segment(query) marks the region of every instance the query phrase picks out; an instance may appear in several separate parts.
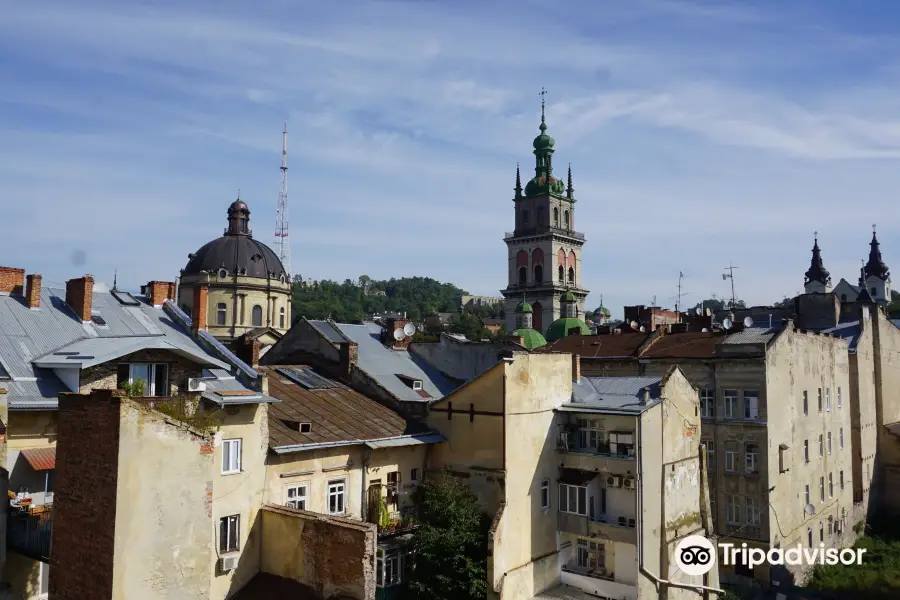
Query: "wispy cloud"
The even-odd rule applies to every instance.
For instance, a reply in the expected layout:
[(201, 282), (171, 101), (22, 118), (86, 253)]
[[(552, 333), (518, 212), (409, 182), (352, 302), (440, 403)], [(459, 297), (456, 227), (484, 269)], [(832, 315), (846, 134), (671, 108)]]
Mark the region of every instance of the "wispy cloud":
[(865, 252), (870, 222), (879, 222), (886, 260), (898, 252), (896, 224), (884, 220), (894, 204), (900, 141), (897, 38), (858, 15), (851, 30), (834, 5), (717, 2), (649, 0), (612, 4), (572, 0), (548, 14), (543, 3), (352, 2), (339, 4), (270, 2), (252, 6), (232, 1), (221, 3), (19, 3), (0, 19), (0, 53), (10, 58), (0, 69), (0, 187), (7, 213), (0, 260), (62, 280), (72, 276), (71, 250), (88, 248), (87, 268), (101, 275), (119, 269), (119, 280), (135, 286), (147, 278), (174, 277), (189, 253), (222, 231), (225, 208), (239, 188), (252, 207), (255, 236), (269, 242), (277, 191), (281, 120), (289, 120), (289, 181), (295, 270), (313, 278), (421, 274), (452, 281), (475, 293), (495, 294), (507, 278), (503, 230), (511, 229), (514, 164), (530, 173), (541, 85), (550, 89), (547, 110), (558, 166), (572, 161), (579, 204), (577, 224), (586, 234), (585, 277), (594, 304), (603, 292), (606, 305), (669, 300), (679, 269), (689, 273), (698, 296), (723, 288), (720, 270), (730, 259), (741, 265), (738, 293), (754, 304), (776, 300), (801, 285), (812, 229), (818, 229), (833, 273)]

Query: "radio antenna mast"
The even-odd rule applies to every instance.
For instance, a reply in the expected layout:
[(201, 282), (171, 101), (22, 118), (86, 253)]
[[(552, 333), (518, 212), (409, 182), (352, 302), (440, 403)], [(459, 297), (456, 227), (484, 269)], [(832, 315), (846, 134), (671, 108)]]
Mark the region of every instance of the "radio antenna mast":
[(729, 266), (723, 269), (728, 273), (723, 273), (722, 278), (724, 280), (731, 279), (731, 303), (730, 308), (734, 308), (736, 302), (734, 284), (734, 275), (733, 271), (739, 267), (734, 266), (729, 263)]
[(281, 184), (276, 213), (275, 236), (275, 243), (278, 255), (290, 283), (292, 275), (290, 241), (289, 242), (287, 177), (287, 125), (286, 120), (284, 124), (281, 172)]
[(682, 281), (684, 277), (682, 272), (680, 270), (679, 275), (677, 289), (678, 289), (676, 305), (676, 312), (680, 312), (681, 305), (682, 291)]

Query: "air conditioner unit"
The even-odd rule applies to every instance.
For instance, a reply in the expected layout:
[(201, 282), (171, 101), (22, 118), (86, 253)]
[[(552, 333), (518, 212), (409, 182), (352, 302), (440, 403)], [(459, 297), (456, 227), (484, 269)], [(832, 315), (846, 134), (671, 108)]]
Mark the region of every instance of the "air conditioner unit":
[(607, 487), (613, 488), (614, 487), (621, 487), (621, 478), (618, 476), (608, 476), (606, 480)]
[(220, 571), (224, 572), (228, 572), (233, 571), (237, 568), (238, 562), (238, 555), (221, 556), (219, 560), (219, 565)]
[(199, 378), (188, 378), (188, 391), (193, 392), (201, 392), (206, 391), (207, 387), (206, 382)]
[(623, 481), (623, 487), (627, 489), (634, 490), (636, 487), (636, 480), (633, 478), (625, 478)]

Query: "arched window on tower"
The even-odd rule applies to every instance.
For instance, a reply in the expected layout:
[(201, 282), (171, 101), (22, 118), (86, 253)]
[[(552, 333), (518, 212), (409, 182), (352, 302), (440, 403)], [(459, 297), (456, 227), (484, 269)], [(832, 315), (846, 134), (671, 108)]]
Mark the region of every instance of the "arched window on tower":
[(560, 283), (564, 282), (564, 269), (563, 265), (559, 265), (558, 268), (558, 279)]
[(216, 320), (216, 324), (222, 326), (226, 325), (227, 313), (227, 308), (225, 303), (217, 303)]
[(252, 309), (252, 327), (262, 327), (262, 307), (259, 305), (254, 305)]
[(527, 275), (529, 260), (528, 253), (524, 250), (520, 250), (516, 255), (516, 280), (517, 285), (525, 285), (527, 282)]
[(569, 211), (567, 210), (565, 211), (564, 212), (564, 227), (567, 231), (570, 227), (570, 218)]
[(527, 267), (521, 265), (518, 270), (518, 285), (526, 285), (527, 281)]
[(543, 281), (543, 264), (544, 258), (543, 249), (537, 248), (532, 251), (531, 260), (533, 275), (533, 283), (539, 283)]
[(553, 224), (554, 228), (559, 226), (559, 210), (556, 206), (553, 209)]
[(284, 306), (279, 309), (279, 325), (281, 329), (285, 328), (286, 315)]
[(536, 302), (532, 305), (533, 311), (532, 328), (539, 332), (543, 333), (543, 328), (542, 313), (543, 309), (540, 302)]
[(541, 283), (543, 280), (543, 268), (542, 264), (538, 264), (534, 266), (534, 283)]
[(568, 272), (568, 282), (571, 286), (575, 284), (575, 272), (574, 267), (569, 267)]
[(522, 223), (526, 226), (529, 222), (529, 214), (527, 210), (523, 210), (521, 214), (522, 214)]

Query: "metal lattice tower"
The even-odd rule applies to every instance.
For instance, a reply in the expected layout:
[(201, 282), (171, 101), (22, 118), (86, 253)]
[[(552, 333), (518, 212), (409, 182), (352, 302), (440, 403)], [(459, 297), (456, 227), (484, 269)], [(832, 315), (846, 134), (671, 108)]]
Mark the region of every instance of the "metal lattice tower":
[(289, 279), (292, 277), (291, 256), (288, 222), (287, 165), (287, 124), (285, 120), (283, 134), (283, 142), (281, 172), (281, 185), (277, 207), (276, 215), (275, 234), (275, 240), (276, 250)]

